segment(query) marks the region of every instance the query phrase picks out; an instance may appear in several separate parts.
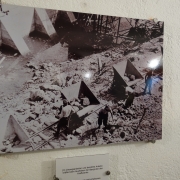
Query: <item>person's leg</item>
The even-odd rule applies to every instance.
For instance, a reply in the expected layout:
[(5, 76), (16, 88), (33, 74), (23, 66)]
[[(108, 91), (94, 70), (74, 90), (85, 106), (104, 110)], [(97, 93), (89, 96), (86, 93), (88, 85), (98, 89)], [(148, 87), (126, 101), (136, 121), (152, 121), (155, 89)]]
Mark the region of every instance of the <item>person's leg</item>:
[(66, 134), (62, 132), (61, 135), (65, 140), (69, 140), (68, 139)]
[(61, 122), (60, 121), (61, 121), (60, 119), (58, 123), (57, 126), (57, 130), (54, 134), (55, 137), (59, 137), (59, 134), (61, 126)]
[(65, 127), (64, 134), (67, 136), (69, 133), (69, 128), (67, 127)]
[(129, 105), (130, 107), (133, 103), (134, 99), (134, 95), (132, 93), (129, 98)]
[(98, 126), (99, 130), (102, 124), (102, 118), (100, 116), (98, 119), (98, 123), (99, 127)]
[(146, 82), (145, 89), (144, 90), (144, 94), (146, 94), (146, 91), (148, 86), (148, 82)]
[(126, 109), (130, 106), (131, 100), (130, 102), (130, 97), (128, 96), (125, 103), (124, 108)]
[(65, 118), (65, 117), (61, 119), (62, 121), (62, 125), (60, 126), (64, 128), (63, 129), (61, 133), (60, 134), (66, 141), (67, 139), (68, 129), (67, 125), (68, 127), (68, 118)]
[(68, 127), (68, 119), (66, 119), (68, 118), (64, 119), (64, 125), (63, 123), (64, 130), (64, 134), (67, 136), (69, 128)]
[(153, 80), (150, 80), (148, 85), (149, 93), (150, 95), (151, 93), (152, 81)]
[(104, 131), (105, 133), (107, 129), (107, 124), (108, 118), (104, 118), (103, 121), (103, 125), (105, 126)]

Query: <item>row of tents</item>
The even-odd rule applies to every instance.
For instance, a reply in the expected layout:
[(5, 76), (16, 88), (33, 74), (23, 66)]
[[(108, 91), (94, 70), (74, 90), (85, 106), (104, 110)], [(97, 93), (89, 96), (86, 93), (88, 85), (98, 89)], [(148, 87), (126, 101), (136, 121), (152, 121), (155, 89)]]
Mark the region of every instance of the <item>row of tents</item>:
[[(70, 102), (74, 99), (78, 99), (79, 97), (82, 93), (89, 99), (90, 103), (88, 106), (84, 107), (76, 112), (72, 115), (69, 121), (69, 128), (70, 130), (74, 130), (78, 128), (83, 125), (83, 124), (84, 117), (88, 116), (91, 113), (95, 112), (95, 111), (100, 109), (104, 106), (97, 98), (93, 93), (86, 83), (83, 81), (77, 83), (63, 89), (61, 91), (63, 98)], [(113, 89), (114, 88), (121, 93), (121, 87), (124, 86), (130, 86), (136, 84), (138, 80), (139, 80), (143, 78), (141, 74), (128, 59), (119, 63), (113, 66), (114, 73), (114, 77), (112, 85)], [(25, 132), (19, 122), (11, 115), (8, 120), (7, 122), (3, 121), (1, 122), (5, 128), (3, 129), (6, 129), (4, 133), (3, 139), (7, 139), (11, 134), (17, 134), (21, 142), (21, 144), (26, 144), (26, 142), (30, 137), (27, 132)], [(135, 76), (135, 77), (134, 81), (126, 82), (125, 79), (125, 74), (130, 74)]]

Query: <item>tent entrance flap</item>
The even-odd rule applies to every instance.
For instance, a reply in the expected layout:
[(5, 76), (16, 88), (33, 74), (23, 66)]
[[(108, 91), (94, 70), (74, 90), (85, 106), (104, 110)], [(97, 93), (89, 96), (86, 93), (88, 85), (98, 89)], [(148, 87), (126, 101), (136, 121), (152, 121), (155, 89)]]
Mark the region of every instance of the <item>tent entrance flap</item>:
[(75, 99), (79, 99), (80, 95), (82, 94), (88, 98), (90, 102), (91, 105), (99, 104), (100, 102), (98, 100), (89, 88), (84, 82), (85, 81), (80, 81), (82, 82), (79, 82), (70, 86), (65, 88), (62, 90), (61, 91), (65, 99), (66, 98), (69, 102), (74, 100)]
[[(65, 88), (61, 91), (64, 98), (68, 100), (70, 104), (76, 99), (79, 99), (80, 101), (80, 97), (83, 93), (83, 96), (88, 98), (90, 103), (90, 104), (86, 106), (82, 106), (82, 104), (80, 109), (79, 107), (75, 114), (72, 115), (69, 121), (69, 129), (73, 130), (83, 125), (83, 118), (81, 118), (86, 116), (94, 110), (98, 105), (99, 107), (100, 102), (99, 101), (90, 89), (85, 83), (86, 82), (82, 81)], [(74, 107), (73, 104), (72, 107)]]
[[(140, 80), (138, 79), (142, 79), (144, 77), (141, 74), (132, 63), (128, 60), (124, 61), (123, 61), (113, 66), (114, 73), (113, 86), (113, 87), (121, 89), (122, 87), (131, 86), (135, 84)], [(133, 79), (130, 78), (133, 77)]]
[(81, 81), (81, 83), (79, 91), (78, 98), (79, 98), (81, 94), (82, 94), (87, 97), (89, 98), (91, 106), (92, 105), (99, 104), (100, 103), (93, 93), (92, 92), (84, 82), (85, 81)]
[(132, 63), (130, 60), (127, 60), (127, 63), (125, 72), (126, 74), (130, 74), (135, 76), (135, 79), (140, 79), (144, 77), (141, 75), (141, 74)]

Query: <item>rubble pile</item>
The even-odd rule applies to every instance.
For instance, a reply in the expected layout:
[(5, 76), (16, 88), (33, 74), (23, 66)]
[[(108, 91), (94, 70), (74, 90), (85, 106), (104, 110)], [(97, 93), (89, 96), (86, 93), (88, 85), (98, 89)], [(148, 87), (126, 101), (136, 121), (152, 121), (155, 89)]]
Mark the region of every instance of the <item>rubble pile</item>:
[[(114, 76), (112, 66), (117, 63), (124, 60), (130, 59), (132, 63), (136, 66), (143, 75), (147, 72), (147, 65), (152, 57), (160, 56), (160, 47), (162, 44), (160, 37), (143, 44), (134, 50), (124, 54), (125, 49), (113, 48), (99, 54), (95, 54), (76, 61), (72, 59), (66, 62), (60, 63), (43, 63), (39, 64), (34, 60), (27, 63), (25, 67), (33, 76), (24, 85), (22, 90), (7, 97), (1, 97), (0, 102), (0, 113), (3, 117), (8, 113), (14, 116), (27, 134), (30, 136), (57, 121), (56, 114), (58, 110), (63, 103), (63, 97), (61, 93), (61, 90), (83, 80), (98, 99), (102, 105), (109, 104), (113, 113), (113, 117), (109, 116), (109, 127), (107, 131), (97, 129), (98, 125), (97, 125), (99, 109), (91, 113), (82, 120), (84, 125), (76, 129), (68, 136), (68, 140), (64, 140), (61, 137), (60, 143), (55, 140), (51, 143), (55, 143), (54, 147), (62, 147), (85, 146), (105, 144), (127, 141), (136, 141), (153, 139), (157, 139), (161, 138), (161, 123), (157, 122), (161, 117), (162, 113), (162, 109), (161, 105), (162, 101), (162, 74), (156, 76), (153, 82), (152, 95), (142, 95), (145, 86), (144, 79), (137, 83), (134, 90), (135, 92), (135, 96), (133, 104), (128, 108), (124, 108), (124, 100), (119, 100), (116, 96), (112, 94), (110, 90)], [(76, 111), (83, 108), (79, 101), (72, 101), (71, 104)], [(33, 144), (38, 144), (43, 141), (41, 137), (37, 137), (33, 139)], [(41, 147), (41, 149), (46, 149), (51, 147), (48, 144)], [(53, 134), (46, 131), (46, 137)], [(86, 72), (90, 73), (90, 77), (86, 77)], [(131, 76), (130, 79), (134, 80), (135, 77)], [(88, 105), (87, 100), (84, 106)], [(143, 115), (145, 108), (146, 110), (145, 114)], [(9, 140), (5, 141), (7, 145)], [(153, 47), (155, 43), (157, 47)], [(100, 59), (102, 63), (98, 63)]]
[[(150, 139), (160, 139), (162, 135), (161, 132), (161, 125), (157, 125), (155, 120), (158, 119), (160, 120), (162, 117), (161, 118), (162, 113), (161, 104), (160, 104), (154, 101), (158, 97), (153, 96), (145, 95), (147, 97), (142, 97), (135, 98), (135, 102), (134, 103), (130, 108), (124, 110), (122, 102), (118, 103), (117, 105), (113, 104), (112, 108), (113, 112), (113, 118), (109, 118), (109, 126), (112, 127), (108, 130), (108, 133), (104, 133), (103, 129), (103, 134), (100, 140), (96, 141), (89, 141), (89, 145), (91, 145), (91, 143), (96, 144), (104, 144), (120, 142), (125, 141), (142, 141), (142, 140), (146, 141)], [(94, 115), (93, 119), (92, 124), (89, 124), (90, 120), (87, 118), (88, 123), (85, 125), (77, 129), (78, 133), (82, 136), (87, 131), (91, 131), (92, 135), (92, 129), (96, 129), (98, 125), (97, 124), (98, 117)], [(92, 139), (97, 139), (97, 133), (94, 133), (94, 136), (92, 136)], [(141, 122), (140, 120), (142, 117), (144, 111), (145, 108), (146, 112)], [(88, 140), (88, 139), (85, 138), (85, 140)], [(96, 121), (94, 120), (96, 117)]]

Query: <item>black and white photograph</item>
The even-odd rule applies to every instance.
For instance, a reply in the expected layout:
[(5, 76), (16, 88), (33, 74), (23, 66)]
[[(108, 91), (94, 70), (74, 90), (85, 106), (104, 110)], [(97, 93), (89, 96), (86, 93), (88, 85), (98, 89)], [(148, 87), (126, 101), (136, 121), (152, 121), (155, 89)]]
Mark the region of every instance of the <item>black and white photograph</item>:
[(163, 48), (164, 22), (153, 19), (137, 19), (122, 17), (64, 11), (2, 4), (0, 8), (0, 118), (0, 153), (11, 153), (58, 149), (74, 147), (92, 146), (99, 145), (110, 145), (125, 142), (152, 141), (162, 139), (162, 102), (163, 80)]

